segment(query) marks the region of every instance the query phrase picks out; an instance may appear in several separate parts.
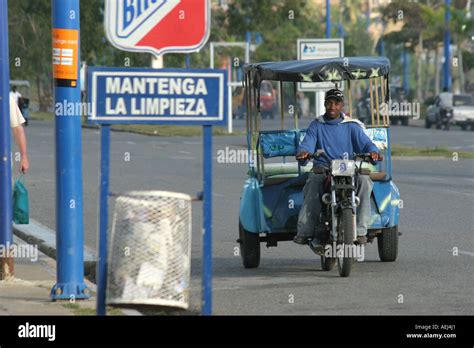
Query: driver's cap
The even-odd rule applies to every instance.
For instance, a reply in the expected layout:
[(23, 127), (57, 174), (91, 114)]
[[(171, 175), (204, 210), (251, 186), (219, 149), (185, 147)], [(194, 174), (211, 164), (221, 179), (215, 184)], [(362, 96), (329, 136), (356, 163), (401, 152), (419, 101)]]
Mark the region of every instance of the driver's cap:
[(341, 102), (344, 102), (344, 97), (343, 92), (337, 89), (332, 89), (328, 91), (327, 91), (325, 96), (325, 100), (327, 100), (331, 98), (333, 98)]

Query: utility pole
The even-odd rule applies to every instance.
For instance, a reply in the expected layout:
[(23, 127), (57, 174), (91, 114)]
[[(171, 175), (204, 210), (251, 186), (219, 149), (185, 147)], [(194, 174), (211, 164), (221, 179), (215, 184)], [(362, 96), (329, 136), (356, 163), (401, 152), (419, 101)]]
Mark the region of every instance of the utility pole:
[(4, 253), (0, 257), (0, 280), (8, 279), (14, 277), (13, 263), (13, 259), (10, 255), (9, 250), (13, 244), (12, 227), (12, 190), (11, 167), (11, 152), (9, 98), (9, 55), (8, 32), (8, 1), (0, 1), (0, 188), (0, 246), (3, 246)]
[[(51, 299), (56, 300), (68, 300), (85, 299), (90, 297), (90, 292), (84, 282), (84, 261), (83, 251), (84, 247), (83, 228), (82, 158), (81, 125), (81, 114), (76, 114), (76, 110), (81, 108), (73, 107), (73, 114), (55, 114), (56, 189), (56, 230), (57, 252), (57, 282), (51, 290)], [(67, 103), (75, 106), (81, 103), (79, 72), (80, 66), (80, 23), (79, 0), (52, 0), (52, 25), (53, 69), (55, 103)]]

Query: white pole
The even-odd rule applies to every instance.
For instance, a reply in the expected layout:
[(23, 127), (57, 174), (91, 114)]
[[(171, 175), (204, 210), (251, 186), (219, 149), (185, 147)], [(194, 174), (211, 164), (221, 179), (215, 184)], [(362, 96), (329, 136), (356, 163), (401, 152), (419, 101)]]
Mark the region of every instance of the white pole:
[(248, 42), (246, 42), (245, 49), (245, 63), (249, 63), (250, 55), (250, 43)]
[(155, 69), (162, 69), (163, 67), (163, 56), (161, 55), (157, 57), (153, 55), (151, 61), (151, 67)]
[(323, 115), (325, 112), (324, 102), (324, 98), (325, 92), (321, 91), (316, 91), (315, 94), (315, 117), (317, 117)]
[(210, 68), (213, 69), (214, 69), (214, 44), (215, 43), (211, 42), (210, 47)]

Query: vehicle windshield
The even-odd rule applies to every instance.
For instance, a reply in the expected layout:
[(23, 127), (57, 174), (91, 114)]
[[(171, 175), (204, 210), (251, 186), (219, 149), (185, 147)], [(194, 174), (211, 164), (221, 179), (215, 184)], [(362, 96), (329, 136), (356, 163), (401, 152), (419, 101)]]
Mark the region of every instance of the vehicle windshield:
[(454, 106), (474, 106), (474, 99), (472, 96), (468, 95), (455, 95), (453, 100), (454, 104)]

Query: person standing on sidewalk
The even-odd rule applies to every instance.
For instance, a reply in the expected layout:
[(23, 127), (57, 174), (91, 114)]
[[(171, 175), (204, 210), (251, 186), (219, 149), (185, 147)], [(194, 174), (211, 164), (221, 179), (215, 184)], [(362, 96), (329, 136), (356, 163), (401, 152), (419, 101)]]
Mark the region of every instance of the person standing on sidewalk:
[(27, 173), (29, 169), (29, 162), (27, 152), (27, 145), (25, 132), (23, 126), (25, 120), (19, 108), (12, 95), (10, 95), (10, 127), (11, 127), (14, 139), (19, 149), (20, 153), (20, 160), (19, 171), (22, 173)]

